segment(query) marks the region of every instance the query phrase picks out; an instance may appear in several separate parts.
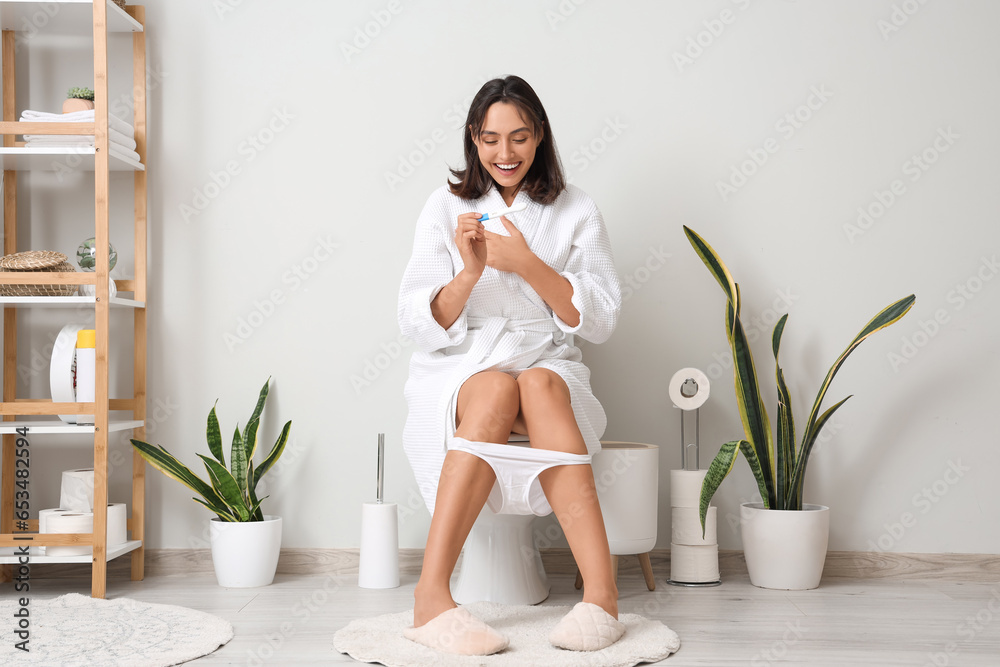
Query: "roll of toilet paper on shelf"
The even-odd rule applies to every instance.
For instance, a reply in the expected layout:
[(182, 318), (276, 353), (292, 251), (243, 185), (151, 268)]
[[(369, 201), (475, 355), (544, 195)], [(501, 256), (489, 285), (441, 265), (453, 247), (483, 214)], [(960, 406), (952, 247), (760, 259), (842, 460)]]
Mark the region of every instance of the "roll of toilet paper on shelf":
[(706, 583), (718, 581), (720, 578), (718, 562), (718, 545), (695, 546), (671, 544), (670, 556), (671, 560), (671, 581), (686, 583)]
[(696, 508), (700, 507), (701, 486), (708, 470), (670, 470), (670, 501), (672, 507), (691, 507)]
[(399, 586), (397, 505), (393, 503), (383, 503), (367, 502), (362, 505), (362, 515), (358, 583), (359, 587), (377, 589), (394, 588)]
[(94, 469), (78, 469), (76, 470), (63, 471), (62, 476), (60, 496), (60, 508), (72, 510), (78, 512), (91, 512), (93, 508)]
[[(53, 403), (76, 402), (75, 391), (75, 357), (77, 337), (78, 332), (88, 326), (79, 324), (68, 324), (62, 328), (54, 341), (50, 364), (50, 390)], [(62, 421), (73, 424), (77, 423), (77, 415), (59, 415)]]
[(38, 533), (46, 533), (46, 526), (47, 518), (53, 514), (71, 513), (73, 510), (58, 508), (41, 509), (38, 515), (39, 529)]
[[(93, 513), (88, 513), (67, 512), (48, 515), (46, 522), (46, 532), (50, 534), (83, 533), (91, 533), (93, 529)], [(93, 552), (91, 546), (77, 546), (48, 546), (45, 553), (49, 556), (74, 556), (89, 555)]]
[[(668, 393), (674, 405), (683, 410), (693, 410), (699, 408), (707, 401), (710, 391), (710, 383), (708, 378), (701, 370), (694, 368), (683, 368), (675, 373), (668, 386)], [(687, 383), (690, 379), (694, 384)]]
[(671, 544), (692, 546), (701, 545), (717, 545), (717, 508), (710, 505), (706, 517), (704, 539), (702, 535), (702, 530), (698, 508), (679, 507), (671, 509), (672, 529)]
[[(72, 510), (57, 508), (41, 509), (38, 514), (38, 532), (41, 534), (47, 533), (47, 518), (53, 514), (59, 514), (72, 512)], [(43, 546), (39, 548), (42, 554), (46, 554), (46, 547)]]
[(118, 545), (125, 543), (127, 540), (127, 505), (124, 503), (109, 503), (107, 511), (107, 544), (109, 548)]

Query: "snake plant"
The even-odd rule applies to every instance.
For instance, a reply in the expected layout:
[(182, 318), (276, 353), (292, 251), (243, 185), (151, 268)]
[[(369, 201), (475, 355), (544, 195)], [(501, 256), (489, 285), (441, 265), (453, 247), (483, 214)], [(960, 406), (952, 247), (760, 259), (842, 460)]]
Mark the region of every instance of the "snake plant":
[(223, 521), (230, 522), (263, 521), (260, 504), (266, 498), (256, 499), (256, 487), (260, 480), (282, 454), (286, 445), (292, 421), (285, 424), (276, 442), (261, 464), (254, 469), (253, 460), (257, 445), (257, 432), (268, 392), (270, 377), (260, 392), (256, 406), (242, 433), (237, 425), (233, 438), (230, 463), (227, 470), (223, 450), (220, 426), (214, 405), (207, 418), (207, 440), (209, 449), (214, 458), (198, 454), (205, 466), (211, 483), (207, 483), (160, 446), (154, 447), (137, 439), (131, 439), (131, 443), (145, 460), (166, 475), (184, 484), (202, 496), (192, 498), (213, 512)]
[(712, 247), (685, 225), (684, 230), (689, 242), (727, 295), (726, 328), (734, 363), (734, 384), (745, 438), (724, 443), (709, 467), (702, 486), (700, 501), (700, 517), (704, 533), (706, 515), (713, 495), (733, 467), (739, 452), (743, 453), (755, 477), (765, 508), (781, 510), (802, 510), (803, 485), (809, 456), (819, 434), (829, 419), (851, 396), (845, 398), (821, 413), (822, 403), (835, 375), (853, 350), (868, 337), (902, 318), (916, 301), (914, 295), (900, 299), (875, 315), (836, 360), (823, 381), (809, 415), (801, 442), (797, 447), (790, 395), (778, 359), (781, 338), (788, 315), (782, 316), (775, 325), (772, 340), (778, 398), (776, 427), (773, 434), (767, 410), (761, 398), (755, 365), (740, 318), (740, 291), (728, 269)]

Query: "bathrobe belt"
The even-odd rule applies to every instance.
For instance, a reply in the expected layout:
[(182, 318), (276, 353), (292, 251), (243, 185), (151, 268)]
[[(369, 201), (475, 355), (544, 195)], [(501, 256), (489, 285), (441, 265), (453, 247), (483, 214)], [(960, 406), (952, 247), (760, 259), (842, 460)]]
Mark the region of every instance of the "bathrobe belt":
[(449, 354), (465, 353), (461, 368), (469, 370), (476, 366), (481, 370), (495, 367), (499, 370), (509, 370), (526, 367), (532, 363), (552, 344), (566, 343), (566, 336), (551, 317), (534, 319), (514, 319), (497, 317), (469, 317), (466, 338), (461, 345), (448, 349)]

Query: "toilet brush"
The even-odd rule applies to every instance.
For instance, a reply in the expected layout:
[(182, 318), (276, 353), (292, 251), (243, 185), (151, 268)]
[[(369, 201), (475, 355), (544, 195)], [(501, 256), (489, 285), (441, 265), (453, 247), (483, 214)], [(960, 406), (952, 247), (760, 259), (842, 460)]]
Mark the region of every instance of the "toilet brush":
[(375, 502), (364, 502), (362, 508), (362, 512), (358, 587), (379, 589), (399, 587), (397, 504), (383, 502), (384, 459), (384, 433), (379, 433), (378, 438), (377, 489)]

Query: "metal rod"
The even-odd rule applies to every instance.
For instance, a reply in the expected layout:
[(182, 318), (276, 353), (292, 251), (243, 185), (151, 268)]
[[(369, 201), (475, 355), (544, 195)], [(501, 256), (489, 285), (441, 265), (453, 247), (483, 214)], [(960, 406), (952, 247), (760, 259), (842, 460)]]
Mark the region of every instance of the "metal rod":
[[(681, 465), (684, 470), (700, 470), (700, 407), (694, 410), (696, 417), (696, 422), (695, 439), (693, 443), (686, 442), (685, 421), (685, 417), (689, 410), (681, 410), (681, 426), (682, 458)], [(688, 451), (692, 446), (694, 450), (694, 468), (690, 467), (690, 457)]]
[(383, 501), (384, 462), (384, 433), (379, 433), (378, 437), (377, 488), (376, 503), (380, 505)]
[(685, 411), (680, 409), (680, 432), (682, 446), (681, 457), (682, 458), (681, 465), (681, 469), (687, 469), (687, 452), (684, 423), (685, 419), (684, 420)]
[(695, 449), (695, 470), (700, 469), (700, 408), (695, 409), (696, 417), (696, 426)]

